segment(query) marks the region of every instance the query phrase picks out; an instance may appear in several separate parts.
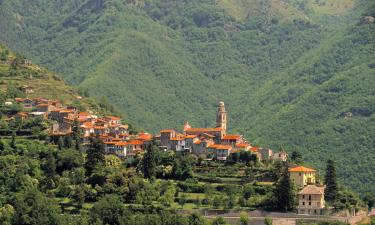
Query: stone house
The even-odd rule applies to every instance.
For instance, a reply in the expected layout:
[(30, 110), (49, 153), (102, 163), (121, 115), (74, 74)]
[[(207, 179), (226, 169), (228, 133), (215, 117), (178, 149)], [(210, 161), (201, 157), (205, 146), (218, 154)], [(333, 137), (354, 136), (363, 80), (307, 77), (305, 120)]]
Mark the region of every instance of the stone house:
[(298, 214), (311, 214), (322, 215), (324, 210), (325, 206), (324, 192), (325, 188), (314, 185), (306, 185), (298, 194), (298, 204), (297, 211), (298, 209)]

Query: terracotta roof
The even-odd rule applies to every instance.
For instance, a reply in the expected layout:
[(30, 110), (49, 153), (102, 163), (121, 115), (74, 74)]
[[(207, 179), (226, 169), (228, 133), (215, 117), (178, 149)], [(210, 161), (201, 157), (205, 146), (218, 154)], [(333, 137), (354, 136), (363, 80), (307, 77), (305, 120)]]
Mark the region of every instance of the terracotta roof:
[(81, 112), (77, 115), (82, 116), (91, 116), (91, 114), (87, 112)]
[(141, 145), (145, 142), (137, 140), (132, 140), (134, 141), (127, 142), (127, 145)]
[(38, 104), (37, 107), (42, 107), (49, 106), (49, 104), (42, 103), (44, 104)]
[(298, 166), (290, 168), (289, 167), (289, 172), (316, 172), (316, 170), (314, 169), (309, 168), (302, 166)]
[(217, 149), (223, 149), (228, 150), (232, 149), (232, 146), (230, 145), (222, 145), (212, 144), (214, 145), (209, 145), (208, 148)]
[(202, 141), (198, 139), (199, 140), (194, 141), (194, 144), (198, 144), (197, 145), (201, 144)]
[(166, 130), (161, 130), (160, 133), (170, 133), (175, 131), (171, 129), (164, 129)]
[(190, 128), (185, 130), (187, 131), (185, 132), (203, 132), (201, 133), (210, 132), (221, 131), (224, 129), (220, 128)]
[(298, 194), (313, 195), (324, 195), (324, 191), (325, 187), (319, 187), (315, 185), (308, 185), (302, 189)]
[(180, 141), (185, 139), (181, 137), (176, 137), (174, 138), (170, 138), (171, 141)]
[(250, 151), (256, 152), (261, 148), (257, 147), (254, 147), (250, 148)]
[(126, 142), (118, 142), (114, 145), (119, 146), (125, 146), (129, 144)]
[(196, 135), (186, 135), (186, 137), (184, 138), (188, 139), (192, 139), (196, 137)]
[(103, 117), (104, 119), (117, 120), (121, 120), (121, 118), (120, 117), (110, 116), (107, 116)]
[(103, 126), (95, 126), (94, 129), (101, 130), (101, 129), (105, 129), (105, 127)]
[(226, 135), (221, 139), (224, 140), (237, 140), (241, 138), (241, 135)]
[(237, 146), (235, 147), (247, 147), (251, 145), (247, 143), (239, 143), (235, 145)]

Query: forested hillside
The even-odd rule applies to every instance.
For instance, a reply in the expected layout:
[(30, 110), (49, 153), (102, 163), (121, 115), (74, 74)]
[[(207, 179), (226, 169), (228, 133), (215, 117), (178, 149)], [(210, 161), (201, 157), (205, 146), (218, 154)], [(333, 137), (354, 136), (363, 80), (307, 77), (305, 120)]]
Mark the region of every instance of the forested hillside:
[(374, 190), (375, 168), (372, 162), (375, 158), (374, 93), (375, 80), (374, 61), (375, 24), (363, 16), (375, 16), (375, 10), (370, 1), (354, 0), (196, 0), (92, 0), (48, 1), (5, 0), (0, 2), (0, 40), (39, 63), (64, 75), (67, 81), (79, 87), (82, 92), (99, 98), (106, 97), (126, 113), (130, 121), (149, 131), (156, 131), (161, 128), (180, 127), (186, 119), (194, 126), (213, 125), (215, 105), (219, 100), (225, 100), (229, 113), (229, 126), (232, 131), (241, 131), (256, 144), (277, 148), (281, 146), (288, 150), (299, 149), (305, 154), (305, 158), (318, 164), (331, 157), (338, 161), (340, 177), (349, 177), (343, 181), (361, 191)]

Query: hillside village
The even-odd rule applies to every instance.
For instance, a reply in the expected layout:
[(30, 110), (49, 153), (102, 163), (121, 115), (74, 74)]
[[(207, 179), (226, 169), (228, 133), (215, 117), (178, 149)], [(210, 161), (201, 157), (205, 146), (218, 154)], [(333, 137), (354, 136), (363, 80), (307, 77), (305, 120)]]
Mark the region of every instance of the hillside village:
[[(150, 145), (157, 144), (160, 149), (164, 151), (172, 151), (180, 154), (187, 155), (191, 154), (196, 156), (203, 157), (207, 160), (225, 161), (230, 158), (233, 154), (241, 152), (248, 152), (257, 158), (255, 160), (275, 162), (275, 161), (286, 162), (288, 158), (288, 154), (283, 150), (277, 152), (270, 149), (254, 146), (240, 134), (227, 134), (227, 113), (224, 102), (219, 102), (217, 110), (216, 121), (216, 127), (208, 128), (199, 128), (191, 127), (187, 121), (184, 125), (182, 134), (172, 129), (165, 129), (160, 131), (160, 133), (154, 136), (148, 133), (142, 132), (135, 135), (129, 134), (128, 125), (122, 123), (122, 118), (113, 116), (99, 116), (95, 115), (91, 112), (79, 112), (76, 107), (68, 106), (64, 106), (57, 100), (53, 100), (42, 98), (17, 98), (13, 100), (8, 100), (3, 104), (9, 106), (15, 104), (19, 104), (23, 110), (15, 115), (6, 118), (6, 122), (17, 119), (22, 120), (38, 117), (53, 121), (48, 131), (51, 136), (55, 137), (62, 137), (72, 135), (74, 129), (77, 127), (81, 130), (83, 146), (88, 145), (90, 137), (96, 137), (104, 143), (106, 154), (114, 154), (121, 158), (133, 158), (147, 150)], [(325, 202), (324, 195), (325, 187), (321, 184), (317, 183), (316, 177), (317, 171), (311, 168), (296, 165), (288, 169), (291, 179), (298, 188), (298, 201), (297, 212), (300, 214), (310, 214), (323, 215), (325, 212)]]

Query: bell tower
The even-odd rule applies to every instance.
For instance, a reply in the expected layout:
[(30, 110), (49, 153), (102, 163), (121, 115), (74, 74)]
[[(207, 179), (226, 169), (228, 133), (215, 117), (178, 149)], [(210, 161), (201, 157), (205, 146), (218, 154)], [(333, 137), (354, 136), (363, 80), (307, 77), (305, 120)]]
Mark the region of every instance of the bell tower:
[(227, 125), (227, 113), (225, 109), (225, 105), (223, 101), (220, 101), (218, 107), (216, 121), (216, 127), (221, 128), (222, 128), (225, 133), (226, 133)]

